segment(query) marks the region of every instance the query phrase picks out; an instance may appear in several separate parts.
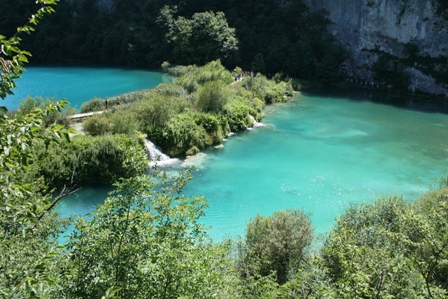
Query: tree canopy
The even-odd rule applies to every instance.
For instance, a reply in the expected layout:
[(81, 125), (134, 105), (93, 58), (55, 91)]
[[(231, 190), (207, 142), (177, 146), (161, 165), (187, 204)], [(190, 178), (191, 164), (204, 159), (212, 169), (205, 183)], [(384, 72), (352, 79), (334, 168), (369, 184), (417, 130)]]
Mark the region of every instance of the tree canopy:
[[(170, 1), (151, 0), (135, 1), (113, 0), (109, 1), (87, 0), (59, 2), (57, 12), (44, 20), (37, 30), (34, 38), (24, 38), (23, 44), (33, 55), (33, 62), (52, 62), (99, 63), (159, 67), (164, 60), (183, 65), (194, 64), (202, 65), (210, 61), (218, 59), (227, 67), (232, 69), (238, 65), (245, 70), (273, 74), (280, 72), (292, 77), (311, 80), (320, 79), (317, 71), (322, 61), (325, 65), (321, 69), (320, 75), (331, 66), (332, 75), (339, 66), (341, 55), (327, 31), (328, 21), (324, 15), (311, 13), (301, 0), (290, 0), (286, 1), (270, 0), (261, 2), (252, 0), (234, 1), (229, 0), (221, 1), (174, 0)], [(20, 11), (25, 11), (29, 6), (25, 1), (5, 0), (12, 8), (7, 20), (20, 19)], [(0, 32), (13, 32), (16, 25), (11, 21), (0, 22)], [(325, 54), (332, 56), (334, 61), (323, 60)]]
[(159, 18), (159, 22), (169, 29), (166, 35), (168, 43), (173, 47), (173, 57), (172, 62), (177, 63), (203, 65), (208, 62), (216, 59), (227, 60), (238, 50), (235, 29), (228, 26), (227, 21), (223, 12), (219, 12), (215, 13), (211, 11), (200, 13), (195, 13), (190, 20), (181, 16), (174, 20), (174, 15), (175, 11), (166, 6), (161, 11), (161, 15)]

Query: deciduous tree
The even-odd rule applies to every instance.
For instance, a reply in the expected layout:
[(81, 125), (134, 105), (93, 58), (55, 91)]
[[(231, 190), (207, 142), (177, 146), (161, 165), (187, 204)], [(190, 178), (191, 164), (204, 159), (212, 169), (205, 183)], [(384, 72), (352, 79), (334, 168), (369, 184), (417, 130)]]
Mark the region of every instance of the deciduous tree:
[(218, 59), (225, 60), (231, 57), (238, 49), (238, 43), (234, 29), (230, 28), (223, 12), (216, 13), (211, 11), (194, 14), (191, 19), (180, 17), (174, 19), (173, 15), (174, 11), (168, 7), (164, 7), (161, 11), (160, 21), (167, 30), (166, 38), (168, 42), (172, 44), (174, 57), (177, 61), (172, 62), (180, 61), (184, 64), (197, 64), (202, 65), (210, 61)]
[(288, 273), (290, 269), (296, 267), (300, 262), (305, 253), (305, 248), (311, 244), (312, 238), (312, 227), (309, 219), (306, 214), (299, 210), (276, 211), (272, 216), (266, 217), (258, 215), (247, 225), (245, 243), (247, 248), (243, 270), (248, 271), (249, 275), (256, 275), (267, 276), (274, 272), (278, 283), (285, 283), (288, 278)]

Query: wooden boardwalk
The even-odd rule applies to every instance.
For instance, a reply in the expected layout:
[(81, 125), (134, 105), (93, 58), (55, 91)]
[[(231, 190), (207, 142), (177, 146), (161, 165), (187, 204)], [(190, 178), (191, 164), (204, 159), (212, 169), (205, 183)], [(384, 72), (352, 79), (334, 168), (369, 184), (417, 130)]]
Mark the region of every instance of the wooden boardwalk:
[(68, 117), (71, 119), (77, 121), (81, 121), (85, 119), (86, 118), (93, 116), (94, 115), (101, 114), (105, 111), (96, 111), (98, 112), (93, 112), (78, 114), (72, 115)]

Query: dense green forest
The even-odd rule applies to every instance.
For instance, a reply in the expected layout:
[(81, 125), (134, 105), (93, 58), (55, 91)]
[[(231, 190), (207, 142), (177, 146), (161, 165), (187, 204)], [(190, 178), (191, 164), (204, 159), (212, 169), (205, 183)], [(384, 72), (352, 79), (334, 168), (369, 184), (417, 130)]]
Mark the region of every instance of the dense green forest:
[[(301, 0), (233, 1), (209, 1), (185, 0), (181, 1), (139, 0), (114, 0), (106, 1), (84, 0), (61, 0), (58, 4), (57, 12), (46, 18), (31, 36), (23, 36), (23, 48), (33, 53), (32, 62), (60, 62), (116, 64), (143, 67), (159, 67), (163, 61), (184, 65), (195, 64), (202, 65), (212, 60), (220, 59), (223, 65), (231, 69), (238, 65), (245, 70), (270, 74), (281, 72), (291, 77), (309, 80), (319, 80), (327, 83), (340, 80), (338, 71), (340, 63), (344, 60), (345, 54), (326, 31), (329, 22), (324, 15), (310, 13)], [(0, 30), (6, 37), (14, 34), (17, 26), (24, 23), (36, 6), (33, 0), (3, 0), (2, 11), (7, 11), (0, 20)]]
[[(313, 230), (309, 215), (299, 210), (279, 211), (268, 217), (257, 216), (248, 223), (245, 235), (239, 239), (213, 242), (199, 221), (208, 203), (202, 196), (185, 197), (181, 190), (189, 180), (189, 170), (172, 180), (156, 172), (145, 174), (147, 160), (140, 142), (143, 134), (154, 137), (174, 134), (166, 141), (168, 149), (181, 152), (212, 144), (230, 129), (244, 128), (259, 115), (264, 104), (280, 101), (291, 91), (289, 83), (256, 75), (235, 83), (231, 73), (217, 60), (206, 63), (203, 67), (163, 65), (177, 77), (172, 84), (159, 86), (156, 90), (129, 95), (120, 102), (111, 102), (110, 111), (91, 120), (84, 128), (90, 136), (71, 137), (74, 131), (66, 126), (65, 113), (71, 110), (66, 101), (53, 102), (41, 99), (28, 99), (16, 113), (0, 110), (0, 298), (277, 298), (448, 298), (448, 183), (446, 179), (413, 203), (408, 202), (399, 197), (380, 199), (370, 204), (349, 207), (337, 220), (334, 229), (322, 240), (320, 247), (313, 246)], [(116, 189), (91, 215), (90, 219), (61, 220), (51, 209), (66, 195), (76, 191), (76, 181), (91, 180), (102, 175), (107, 180), (114, 180)], [(9, 39), (0, 34), (1, 99), (12, 91), (29, 55), (21, 49), (21, 42), (12, 31)], [(53, 11), (55, 0), (37, 0), (38, 10), (22, 11), (32, 19), (16, 32), (29, 32), (47, 15)], [(75, 229), (64, 244), (58, 244), (58, 236), (73, 222)], [(115, 161), (104, 169), (94, 164), (103, 159)], [(82, 108), (94, 112), (99, 101), (93, 100)], [(85, 163), (98, 167), (90, 174), (85, 171)], [(209, 13), (206, 17), (219, 18), (220, 14)], [(194, 135), (182, 134), (183, 127)], [(127, 111), (123, 126), (123, 111)], [(164, 114), (154, 113), (163, 108)]]

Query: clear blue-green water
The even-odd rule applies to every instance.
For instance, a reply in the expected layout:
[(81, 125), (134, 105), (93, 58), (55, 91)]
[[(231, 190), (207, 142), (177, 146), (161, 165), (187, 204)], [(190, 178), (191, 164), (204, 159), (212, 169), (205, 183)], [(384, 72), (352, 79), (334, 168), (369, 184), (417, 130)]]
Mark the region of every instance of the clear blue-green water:
[(55, 97), (58, 100), (65, 97), (71, 104), (75, 108), (79, 109), (83, 103), (97, 97), (101, 98), (116, 96), (127, 92), (144, 89), (153, 88), (161, 83), (170, 81), (170, 76), (156, 71), (116, 68), (92, 67), (44, 67), (28, 66), (22, 77), (16, 81), (18, 87), (13, 90), (14, 95), (8, 95), (5, 100), (0, 102), (0, 105), (5, 105), (9, 110), (18, 108), (21, 101), (29, 96), (34, 97), (41, 96), (45, 98), (51, 98)]
[[(196, 157), (185, 161), (171, 172), (194, 165), (193, 179), (184, 190), (186, 195), (203, 195), (208, 199), (209, 205), (202, 222), (211, 227), (209, 234), (214, 240), (220, 240), (227, 236), (234, 237), (244, 234), (246, 223), (258, 213), (266, 216), (280, 209), (301, 209), (310, 214), (316, 234), (324, 234), (329, 231), (335, 220), (350, 204), (370, 202), (381, 196), (403, 195), (406, 200), (414, 200), (445, 174), (448, 168), (448, 115), (440, 113), (422, 112), (371, 102), (366, 99), (351, 100), (347, 97), (321, 96), (300, 93), (291, 103), (268, 106), (262, 126), (233, 135), (226, 140), (223, 148), (210, 148)], [(103, 201), (109, 188), (87, 188), (63, 200), (57, 209), (64, 215), (73, 214), (84, 214), (94, 209), (97, 204)]]

